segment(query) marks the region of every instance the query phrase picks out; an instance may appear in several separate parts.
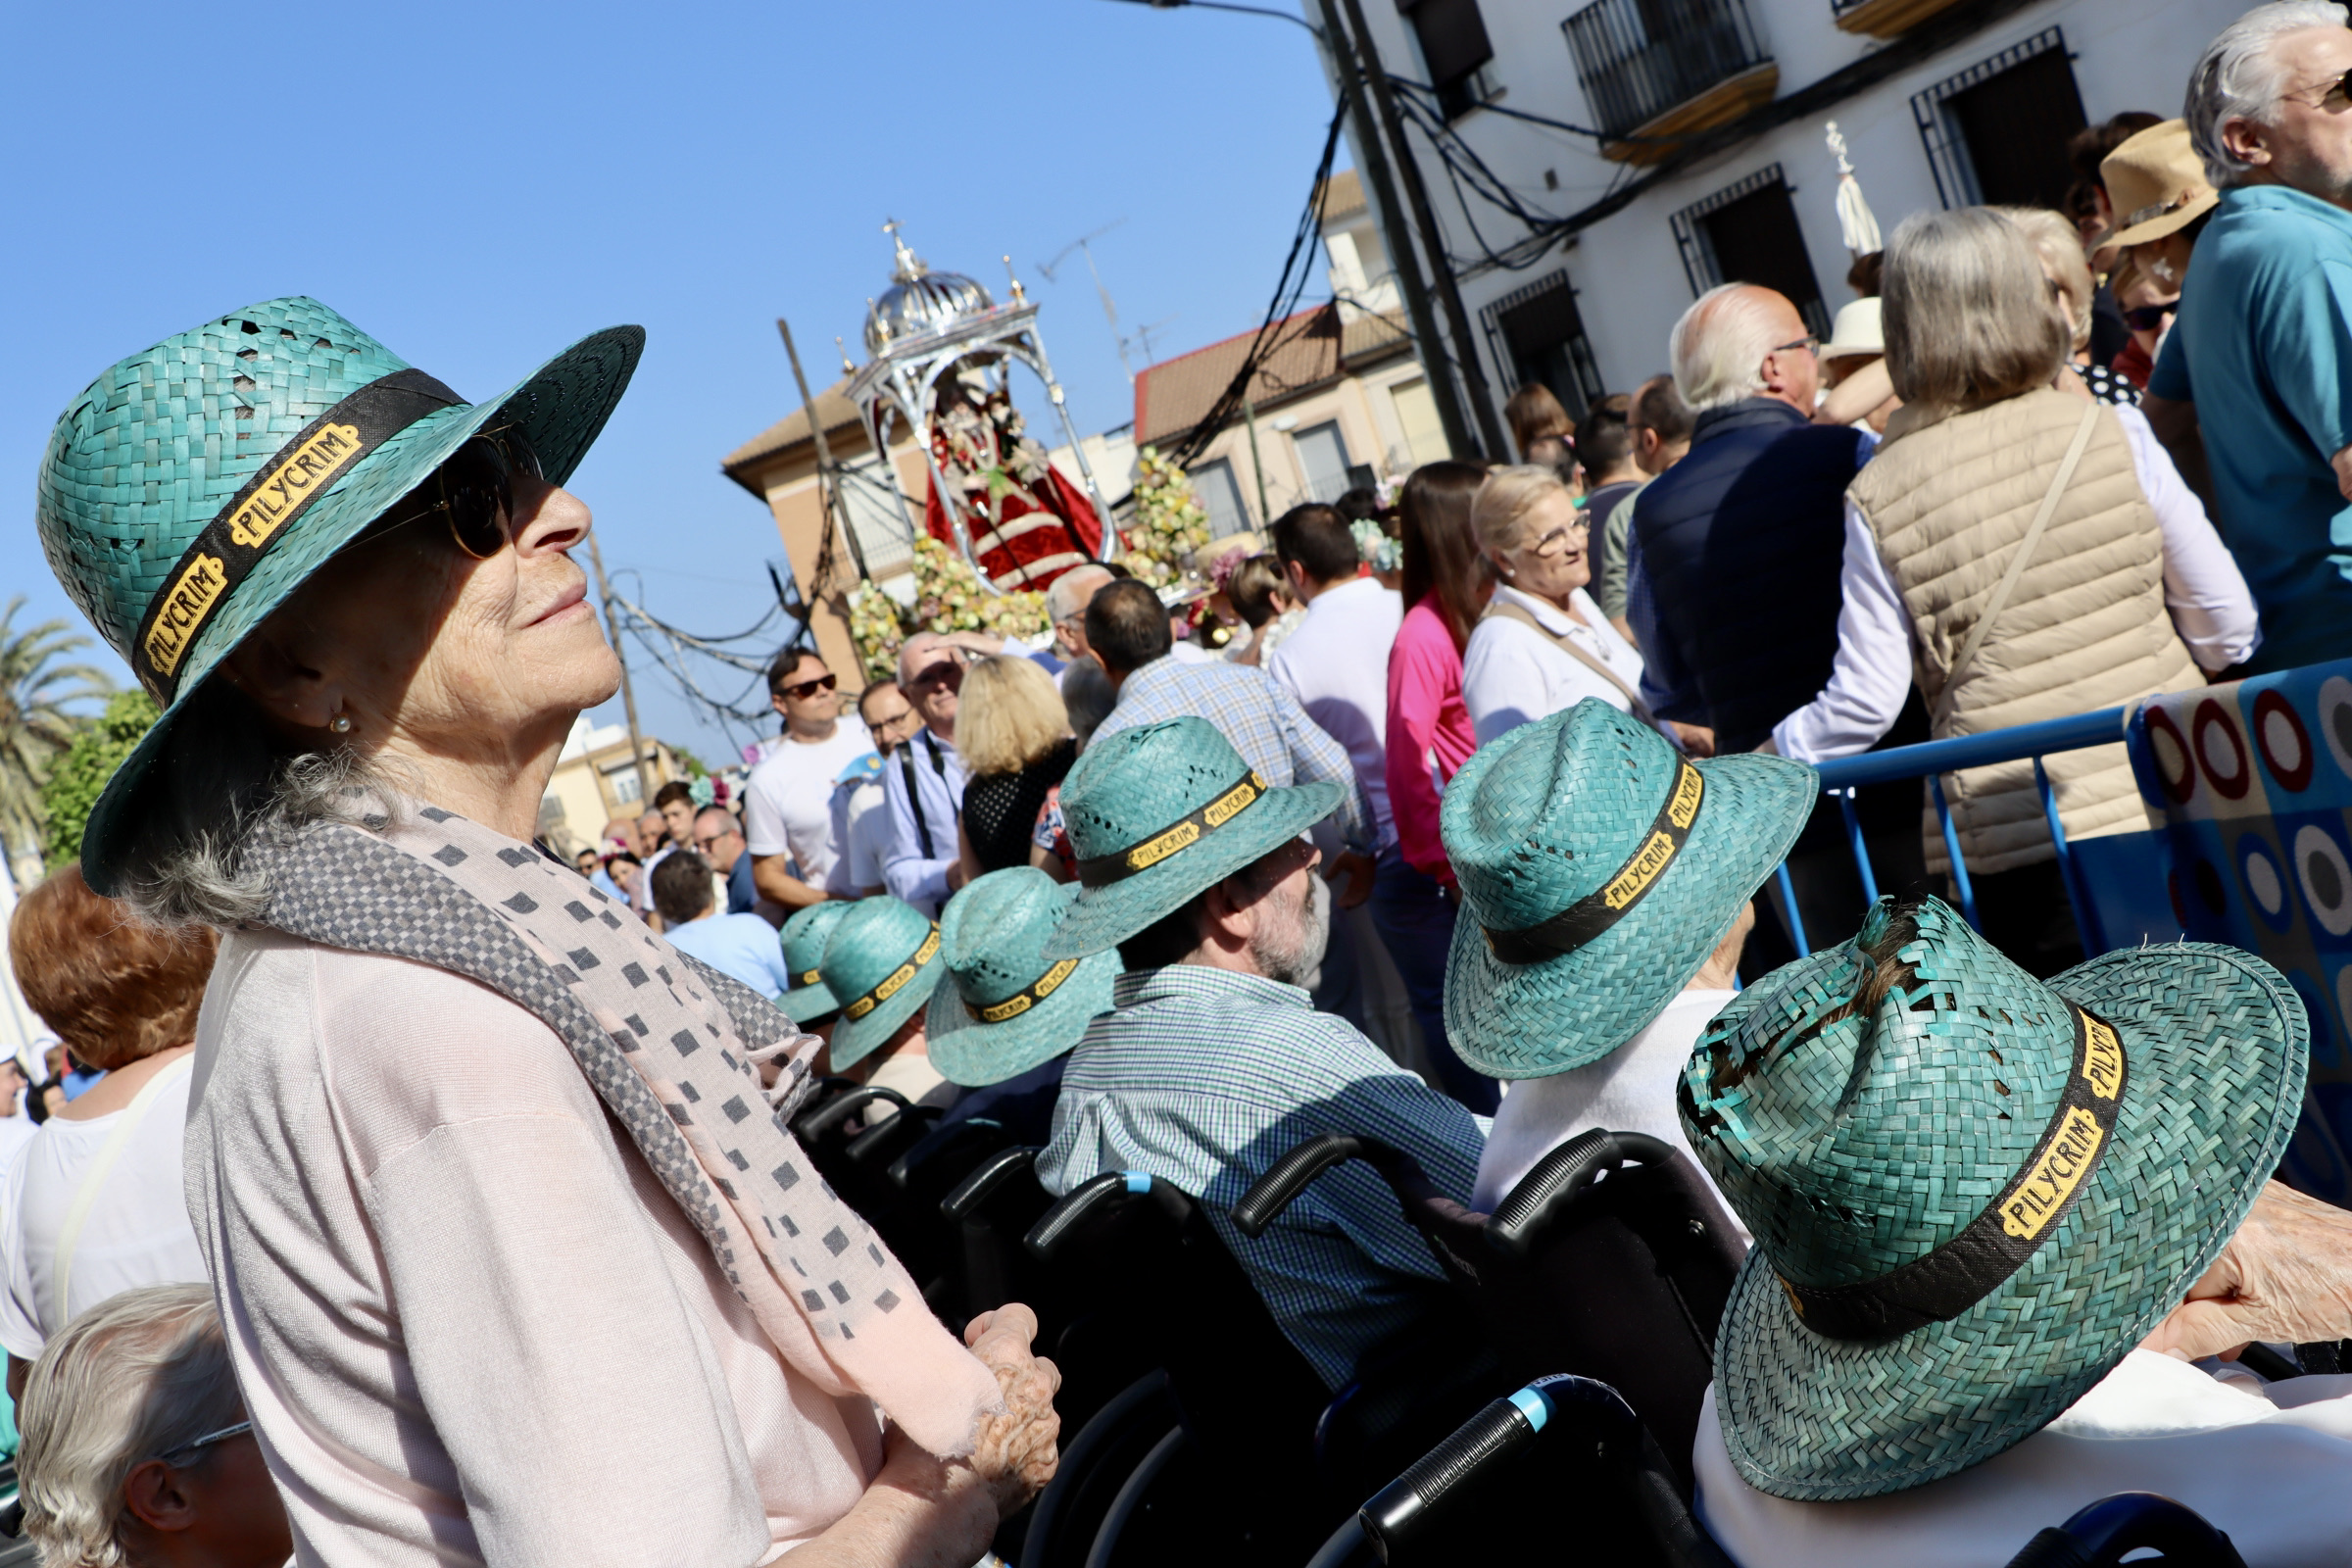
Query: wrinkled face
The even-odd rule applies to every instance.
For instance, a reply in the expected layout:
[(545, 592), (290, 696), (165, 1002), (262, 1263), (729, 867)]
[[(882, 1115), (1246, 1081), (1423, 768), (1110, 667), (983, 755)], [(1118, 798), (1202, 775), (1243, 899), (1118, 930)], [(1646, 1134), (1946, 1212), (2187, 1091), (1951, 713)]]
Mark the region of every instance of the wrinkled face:
[(1811, 412), (1821, 384), (1818, 347), (1800, 314), (1788, 301), (1776, 295), (1770, 304), (1774, 321), (1773, 346), (1762, 363), (1761, 373), (1767, 386), (1803, 411)]
[(1320, 965), (1328, 943), (1328, 906), (1317, 904), (1313, 874), (1321, 856), (1307, 839), (1294, 840), (1250, 867), (1245, 878), (1252, 885), (1265, 889), (1253, 906), (1258, 920), (1249, 943), (1251, 961), (1260, 974), (1285, 984), (1298, 984)]
[(1591, 581), (1586, 514), (1563, 493), (1546, 494), (1523, 517), (1519, 546), (1493, 553), (1509, 585), (1547, 601), (1565, 605), (1571, 594)]
[(586, 578), (568, 553), (587, 539), (591, 514), (578, 498), (519, 471), (513, 476), (514, 514), (507, 522), (512, 543), (479, 560), (457, 547), (445, 514), (421, 510), (436, 492), (431, 482), (386, 512), (399, 521), (365, 536), (322, 565), (230, 660), (232, 679), (266, 662), (265, 685), (287, 696), (275, 706), (290, 723), (322, 730), (339, 714), (350, 719), (352, 743), (366, 751), (474, 764), (541, 750), (546, 736), (617, 690), (619, 666), (586, 599)]
[(2227, 122), (2223, 133), (2228, 141), (2232, 130), (2255, 137), (2263, 151), (2253, 160), (2278, 182), (2340, 207), (2352, 208), (2352, 97), (2347, 96), (2344, 76), (2352, 68), (2352, 28), (2312, 26), (2281, 34), (2273, 43), (2274, 59), (2284, 68), (2281, 95), (2265, 125), (2247, 127), (2243, 122)]
[(965, 662), (964, 652), (932, 634), (918, 634), (902, 647), (900, 687), (925, 724), (942, 735), (952, 734)]

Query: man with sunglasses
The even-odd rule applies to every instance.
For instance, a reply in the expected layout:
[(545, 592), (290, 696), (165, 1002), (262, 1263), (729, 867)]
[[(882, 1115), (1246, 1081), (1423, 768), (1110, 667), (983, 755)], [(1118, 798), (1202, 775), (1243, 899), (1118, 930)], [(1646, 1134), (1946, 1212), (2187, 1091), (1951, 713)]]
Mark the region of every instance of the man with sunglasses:
[(760, 897), (788, 911), (824, 901), (826, 879), (843, 848), (833, 836), (833, 784), (846, 767), (873, 749), (863, 722), (843, 712), (837, 678), (817, 653), (789, 648), (777, 656), (767, 674), (772, 706), (785, 722), (781, 739), (754, 769), (747, 782), (744, 811), (752, 879)]
[(2201, 422), (2219, 533), (2238, 564), (2260, 611), (2262, 643), (2235, 673), (2292, 668), (2352, 655), (2352, 37), (2342, 4), (2287, 0), (2246, 12), (2208, 45), (2192, 70), (2183, 114), (2192, 146), (2220, 199), (2194, 240), (2194, 265), (2181, 280), (2178, 318), (2159, 350), (2144, 409), (2167, 444), (2194, 449), (2193, 430)]

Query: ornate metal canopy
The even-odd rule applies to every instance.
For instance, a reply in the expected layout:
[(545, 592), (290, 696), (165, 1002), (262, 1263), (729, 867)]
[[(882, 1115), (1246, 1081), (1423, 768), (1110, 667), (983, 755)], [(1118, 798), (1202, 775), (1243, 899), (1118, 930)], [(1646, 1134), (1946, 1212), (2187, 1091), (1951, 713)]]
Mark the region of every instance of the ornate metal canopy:
[[(940, 466), (930, 434), (942, 381), (952, 373), (978, 373), (992, 390), (1004, 392), (1011, 365), (1024, 365), (1043, 384), (1078, 465), (1085, 491), (1102, 524), (1102, 554), (1110, 553), (1114, 525), (1035, 325), (1039, 306), (1028, 299), (1017, 277), (1011, 278), (1009, 302), (999, 306), (980, 283), (957, 272), (934, 272), (905, 244), (895, 219), (882, 226), (892, 238), (896, 253), (892, 286), (870, 304), (863, 335), (871, 360), (853, 373), (846, 391), (858, 407), (875, 453), (888, 452), (887, 433), (895, 416), (916, 434), (935, 494), (940, 497), (958, 550), (990, 592), (1005, 591), (979, 563), (966, 510)], [(922, 531), (902, 490), (899, 497), (911, 535)]]

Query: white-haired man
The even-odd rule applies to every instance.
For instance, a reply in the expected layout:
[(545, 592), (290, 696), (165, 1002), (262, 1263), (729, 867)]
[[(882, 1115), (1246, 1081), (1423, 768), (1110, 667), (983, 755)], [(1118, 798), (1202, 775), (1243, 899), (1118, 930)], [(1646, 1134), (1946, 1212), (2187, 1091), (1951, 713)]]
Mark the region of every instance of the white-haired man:
[(2202, 425), (2221, 536), (2235, 558), (2260, 609), (2263, 642), (2245, 667), (2251, 671), (2294, 667), (2352, 655), (2352, 35), (2342, 4), (2283, 0), (2248, 11), (2208, 45), (2192, 72), (2184, 112), (2192, 142), (2222, 199), (2197, 236), (2175, 328), (2165, 339), (2150, 384), (2150, 418), (2163, 431), (2192, 401)]
[(1065, 664), (1086, 657), (1091, 652), (1085, 630), (1085, 612), (1098, 591), (1116, 579), (1111, 571), (1102, 565), (1090, 564), (1073, 567), (1059, 574), (1046, 592), (1046, 607), (1053, 630), (1054, 652)]
[[(1711, 729), (1717, 753), (1756, 750), (1785, 716), (1810, 704), (1833, 672), (1843, 595), (1844, 491), (1873, 447), (1860, 430), (1810, 421), (1820, 381), (1817, 339), (1792, 303), (1769, 287), (1732, 283), (1708, 291), (1682, 316), (1669, 338), (1674, 387), (1693, 416), (1688, 453), (1634, 498), (1628, 610), (1643, 658), (1642, 696), (1659, 717)], [(1807, 925), (1849, 915), (1862, 898), (1836, 809), (1818, 813), (1789, 860)], [(1882, 884), (1901, 887), (1919, 863), (1916, 788), (1865, 803), (1865, 824)], [(1797, 955), (1776, 913), (1751, 946), (1756, 973)], [(1927, 739), (1923, 712), (1889, 732), (1890, 742)]]
[(898, 750), (883, 775), (884, 798), (891, 825), (890, 844), (883, 868), (886, 891), (936, 918), (945, 902), (963, 884), (958, 859), (957, 822), (967, 774), (953, 743), (962, 672), (972, 660), (1002, 652), (1004, 643), (984, 633), (920, 633), (906, 639), (900, 650), (898, 686), (925, 727)]

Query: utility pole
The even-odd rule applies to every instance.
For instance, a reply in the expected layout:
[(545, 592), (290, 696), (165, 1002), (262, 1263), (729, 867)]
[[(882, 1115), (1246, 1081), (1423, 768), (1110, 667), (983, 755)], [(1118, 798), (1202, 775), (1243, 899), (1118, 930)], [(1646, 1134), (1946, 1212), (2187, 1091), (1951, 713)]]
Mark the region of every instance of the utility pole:
[[(1338, 76), (1338, 88), (1353, 120), (1357, 143), (1374, 203), (1447, 446), (1457, 456), (1467, 457), (1477, 452), (1453, 378), (1447, 369), (1445, 346), (1392, 178), (1386, 151), (1360, 74), (1357, 57), (1339, 16), (1338, 0), (1318, 0), (1331, 63)], [(1432, 265), (1443, 266), (1443, 251), (1432, 251)]]
[[(785, 318), (779, 317), (776, 321), (802, 399), (814, 449), (820, 491), (820, 512), (829, 530), (837, 521), (862, 580), (868, 575), (861, 548), (850, 521), (845, 503), (840, 492), (839, 478), (817, 409)], [(821, 582), (802, 587), (804, 600), (811, 606), (826, 585)], [(829, 552), (819, 550), (820, 563)]]
[[(1362, 75), (1368, 78), (1380, 118), (1394, 145), (1412, 211), (1447, 318), (1467, 396), (1473, 407), (1490, 461), (1507, 461), (1511, 455), (1498, 422), (1467, 317), (1446, 255), (1444, 240), (1375, 44), (1368, 31), (1359, 0), (1344, 0)], [(1327, 15), (1332, 1), (1323, 0)]]
[(624, 712), (638, 786), (640, 810), (650, 809), (654, 787), (647, 765), (634, 697), (618, 624), (598, 540), (591, 528), (588, 538), (591, 561), (604, 610), (608, 634), (620, 668)]
[(1272, 518), (1259, 446), (1253, 402), (1245, 397), (1243, 407), (1262, 526), (1270, 525)]

